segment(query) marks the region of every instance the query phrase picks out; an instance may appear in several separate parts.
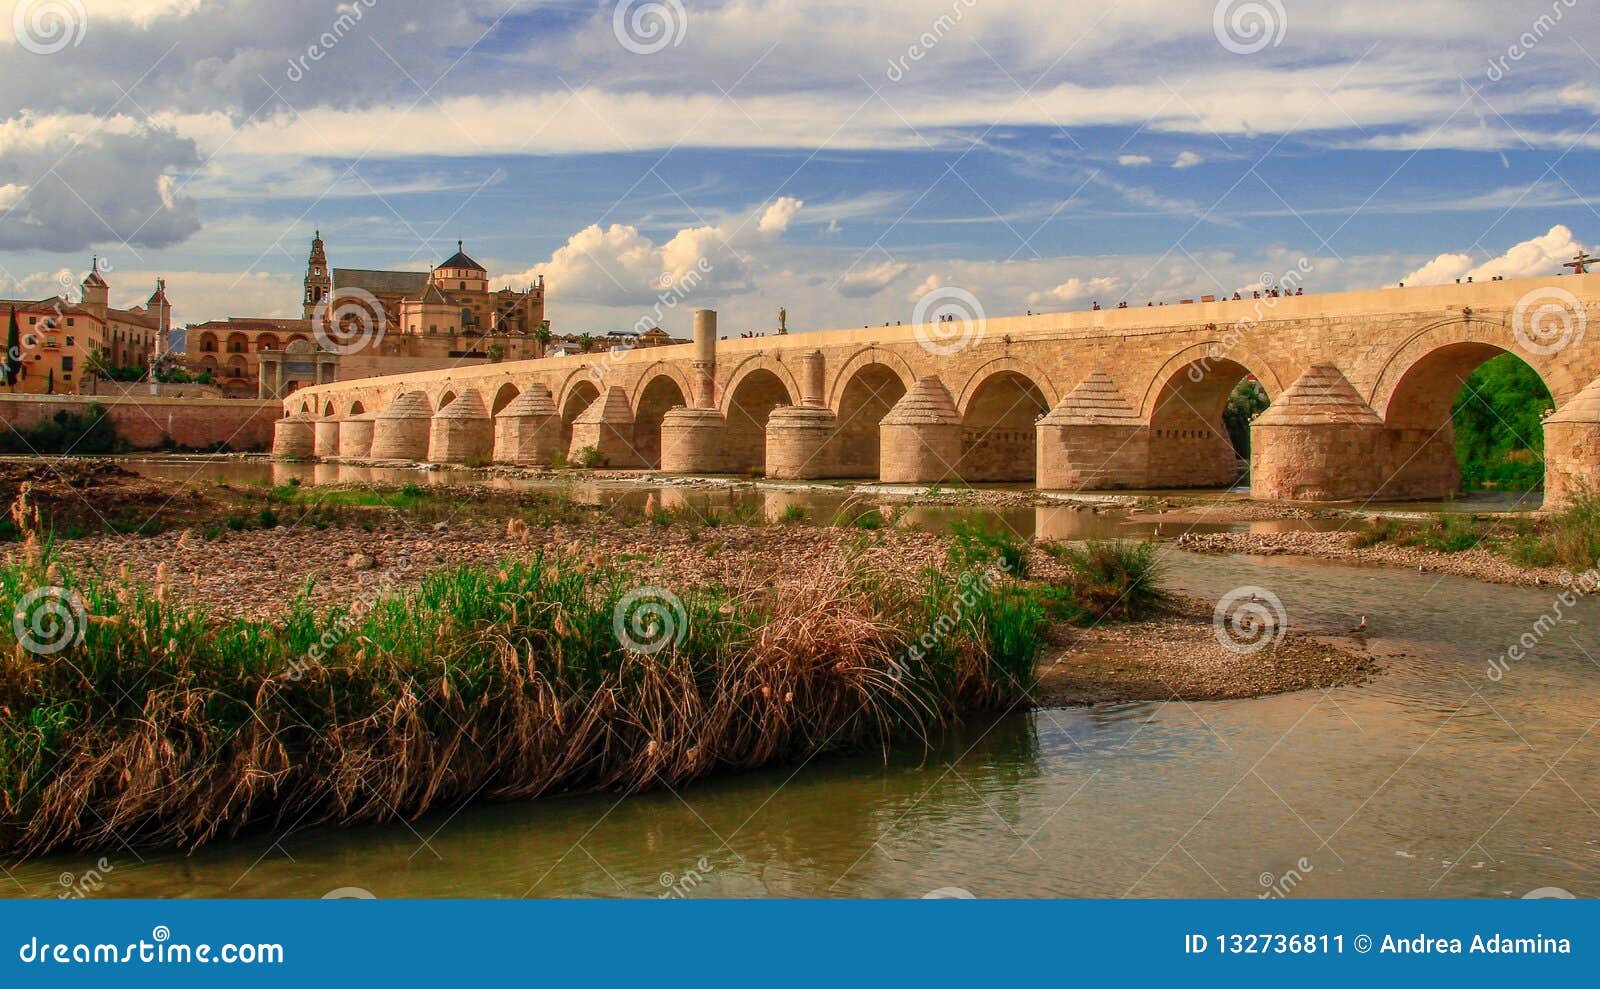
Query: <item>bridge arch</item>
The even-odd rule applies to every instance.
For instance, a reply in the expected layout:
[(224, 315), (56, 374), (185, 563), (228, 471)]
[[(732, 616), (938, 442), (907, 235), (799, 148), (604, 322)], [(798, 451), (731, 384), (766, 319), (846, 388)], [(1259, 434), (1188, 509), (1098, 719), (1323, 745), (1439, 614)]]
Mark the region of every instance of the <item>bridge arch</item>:
[(1057, 403), (1056, 391), (1038, 369), (1008, 356), (990, 362), (969, 378), (957, 406), (962, 416), (962, 452), (956, 473), (967, 482), (1033, 481), (1037, 476), (1036, 422)]
[(1167, 361), (1147, 387), (1140, 411), (1149, 426), (1149, 487), (1158, 488), (1222, 487), (1235, 485), (1242, 478), (1249, 455), (1247, 434), (1237, 441), (1230, 436), (1224, 416), (1231, 395), (1240, 382), (1252, 378), (1269, 400), (1283, 392), (1283, 382), (1271, 365), (1237, 341), (1230, 345), (1219, 340), (1189, 346)]
[(827, 398), (827, 406), (842, 416), (842, 401), (845, 390), (861, 368), (871, 365), (879, 365), (891, 371), (899, 380), (902, 394), (913, 386), (918, 376), (908, 362), (893, 350), (878, 346), (873, 346), (857, 350), (844, 360), (833, 372)]
[(573, 423), (592, 403), (600, 397), (600, 389), (594, 380), (586, 373), (574, 372), (564, 384), (561, 399), (558, 407), (561, 417), (561, 442), (560, 449), (564, 451), (570, 449), (572, 437)]
[(890, 353), (881, 350), (860, 352), (857, 357), (869, 354), (891, 358), (883, 361), (855, 358), (839, 376), (834, 408), (837, 424), (833, 436), (824, 447), (823, 458), (838, 477), (877, 479), (880, 475), (880, 422), (914, 383), (909, 366)]
[[(1489, 361), (1510, 354), (1541, 381), (1555, 407), (1565, 375), (1543, 355), (1532, 354), (1517, 345), (1512, 330), (1498, 321), (1463, 319), (1434, 324), (1413, 336), (1385, 363), (1372, 387), (1369, 403), (1385, 422), (1388, 458), (1377, 497), (1399, 499), (1452, 497), (1462, 489), (1463, 476), (1455, 436), (1457, 404), (1472, 374)], [(1528, 466), (1515, 471), (1531, 483), (1530, 473), (1545, 477), (1543, 422), (1512, 422), (1491, 408), (1492, 396), (1467, 395), (1462, 415), (1486, 412), (1510, 437), (1512, 448), (1507, 452)]]
[(365, 407), (362, 401), (357, 400), (352, 403), (349, 408), (348, 415), (353, 416), (360, 415), (365, 413)]
[(521, 391), (512, 381), (506, 381), (494, 391), (490, 411), (491, 416), (496, 415), (517, 398)]
[(729, 469), (738, 473), (764, 472), (766, 463), (766, 425), (772, 411), (779, 406), (792, 405), (798, 403), (798, 394), (771, 368), (750, 366), (743, 369), (732, 382), (727, 394), (724, 414), (725, 428), (724, 439)]
[(687, 406), (689, 392), (681, 375), (659, 365), (655, 373), (648, 372), (642, 377), (633, 402), (634, 418), (634, 449), (646, 467), (656, 469), (662, 466), (662, 423), (666, 414), (672, 407)]
[(732, 367), (726, 377), (727, 383), (718, 395), (720, 411), (726, 416), (730, 415), (734, 395), (746, 378), (763, 370), (778, 379), (790, 400), (783, 404), (798, 404), (801, 391), (792, 373), (782, 361), (763, 353), (748, 355)]

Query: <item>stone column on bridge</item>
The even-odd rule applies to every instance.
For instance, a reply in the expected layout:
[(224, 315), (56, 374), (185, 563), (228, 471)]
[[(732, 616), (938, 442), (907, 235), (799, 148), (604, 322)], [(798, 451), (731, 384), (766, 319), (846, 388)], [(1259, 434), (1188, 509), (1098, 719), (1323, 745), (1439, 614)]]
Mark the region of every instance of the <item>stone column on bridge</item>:
[(479, 464), (487, 462), (491, 457), (493, 445), (493, 423), (481, 394), (475, 389), (468, 388), (436, 413), (431, 419), (428, 458), (431, 462), (461, 464)]
[(825, 447), (837, 432), (837, 417), (827, 408), (824, 387), (824, 360), (821, 351), (812, 351), (802, 355), (800, 381), (802, 392), (801, 405), (777, 407), (769, 416), (766, 428), (766, 476), (777, 479), (813, 479), (833, 476), (837, 468), (824, 457)]
[(1582, 495), (1600, 497), (1600, 379), (1596, 379), (1545, 420), (1545, 486), (1544, 509), (1561, 510), (1569, 507)]
[(387, 459), (421, 461), (427, 459), (431, 428), (432, 411), (426, 394), (419, 390), (403, 394), (375, 416), (371, 455), (373, 459)]
[(949, 391), (937, 376), (920, 378), (880, 422), (880, 480), (889, 483), (934, 483), (954, 479), (956, 465), (962, 455), (962, 420)]
[(729, 469), (725, 435), (726, 425), (724, 418), (717, 410), (716, 387), (717, 315), (714, 310), (703, 309), (694, 311), (694, 358), (692, 365), (694, 395), (689, 397), (693, 407), (676, 407), (665, 412), (661, 427), (661, 470), (670, 473), (722, 473)]
[(274, 438), (272, 452), (275, 457), (308, 457), (314, 455), (314, 428), (311, 418), (303, 413), (297, 413), (278, 420), (274, 426)]
[(313, 454), (319, 458), (331, 458), (338, 455), (340, 425), (341, 419), (334, 417), (327, 417), (313, 420)]
[(371, 456), (373, 438), (375, 413), (361, 413), (344, 419), (340, 423), (338, 446), (338, 456), (343, 459), (363, 459)]
[(496, 416), (493, 458), (498, 462), (528, 465), (549, 466), (555, 462), (557, 452), (562, 450), (560, 417), (551, 390), (543, 384), (533, 383), (523, 391)]
[(1090, 491), (1146, 487), (1149, 461), (1149, 429), (1109, 375), (1096, 369), (1039, 422), (1036, 430), (1038, 486), (1041, 490)]
[(1254, 498), (1317, 501), (1358, 500), (1372, 497), (1384, 485), (1388, 446), (1383, 421), (1363, 400), (1336, 366), (1320, 363), (1309, 368), (1254, 421), (1251, 428), (1251, 485)]
[(585, 448), (592, 447), (599, 452), (601, 466), (615, 468), (639, 468), (648, 466), (633, 445), (634, 419), (625, 390), (618, 386), (611, 386), (573, 421), (568, 458), (569, 464), (578, 464)]

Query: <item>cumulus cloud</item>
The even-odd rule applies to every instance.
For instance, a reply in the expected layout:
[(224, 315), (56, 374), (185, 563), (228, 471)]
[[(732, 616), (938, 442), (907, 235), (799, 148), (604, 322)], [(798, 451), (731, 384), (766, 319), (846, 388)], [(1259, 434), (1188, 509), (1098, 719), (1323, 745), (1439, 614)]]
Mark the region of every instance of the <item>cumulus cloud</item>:
[(1096, 301), (1117, 295), (1123, 283), (1120, 278), (1109, 276), (1096, 277), (1086, 280), (1074, 276), (1047, 291), (1030, 293), (1027, 300), (1034, 308), (1052, 304), (1065, 305), (1076, 305), (1088, 301)]
[(5, 201), (4, 223), (0, 223), (0, 249), (78, 251), (92, 244), (110, 241), (157, 248), (180, 242), (200, 228), (194, 199), (180, 193), (172, 173), (196, 168), (201, 164), (194, 143), (165, 128), (118, 116), (105, 121), (40, 119), (25, 115), (0, 123), (0, 201)]
[(659, 246), (631, 224), (591, 225), (576, 233), (546, 261), (524, 271), (504, 274), (493, 279), (497, 286), (521, 287), (543, 275), (552, 302), (618, 305), (651, 305), (664, 291), (738, 293), (748, 290), (749, 267), (763, 263), (770, 247), (776, 243), (805, 204), (795, 197), (781, 197), (761, 209), (748, 211), (717, 223), (681, 229)]
[(876, 295), (904, 276), (912, 268), (909, 264), (887, 260), (873, 264), (856, 267), (839, 279), (837, 290), (842, 297), (858, 299)]
[(1443, 253), (1401, 279), (1408, 285), (1442, 284), (1465, 278), (1484, 279), (1500, 276), (1507, 278), (1535, 277), (1559, 272), (1561, 264), (1570, 259), (1583, 247), (1567, 226), (1557, 224), (1545, 234), (1519, 243), (1499, 256), (1480, 262), (1471, 255), (1463, 253)]
[(1186, 169), (1200, 164), (1204, 161), (1203, 157), (1193, 151), (1185, 150), (1178, 155), (1170, 166), (1175, 169)]
[(1132, 167), (1136, 167), (1145, 166), (1151, 164), (1153, 159), (1149, 156), (1137, 154), (1124, 154), (1118, 156), (1117, 160), (1120, 165)]

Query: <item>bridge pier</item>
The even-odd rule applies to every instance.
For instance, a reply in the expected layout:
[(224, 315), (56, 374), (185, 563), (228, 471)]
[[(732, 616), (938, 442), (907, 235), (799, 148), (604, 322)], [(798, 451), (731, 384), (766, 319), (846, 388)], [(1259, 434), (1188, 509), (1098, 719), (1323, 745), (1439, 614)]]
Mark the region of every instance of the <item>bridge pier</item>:
[(319, 458), (331, 458), (337, 456), (339, 440), (340, 420), (336, 418), (320, 418), (313, 421), (313, 454)]
[(524, 390), (495, 417), (492, 457), (497, 462), (526, 465), (550, 466), (561, 448), (561, 420), (551, 390), (543, 384), (533, 383)]
[(432, 462), (462, 464), (487, 462), (491, 456), (493, 443), (492, 421), (480, 393), (475, 389), (467, 389), (432, 417), (427, 459)]
[(1384, 483), (1387, 445), (1383, 421), (1362, 399), (1335, 365), (1318, 363), (1306, 371), (1255, 420), (1251, 428), (1252, 496), (1259, 499), (1322, 501), (1357, 500), (1372, 497)]
[(834, 476), (838, 466), (829, 462), (824, 450), (838, 432), (838, 417), (826, 407), (823, 354), (819, 351), (812, 351), (802, 355), (800, 381), (802, 393), (800, 406), (778, 406), (769, 416), (766, 429), (766, 477), (778, 479), (816, 479)]
[(1149, 457), (1149, 429), (1107, 374), (1095, 370), (1039, 422), (1036, 431), (1038, 475), (1036, 484), (1040, 490), (1090, 491), (1136, 488), (1146, 486)]
[(412, 391), (402, 395), (375, 416), (371, 454), (372, 459), (424, 461), (428, 458), (432, 415), (427, 396), (422, 391)]
[(570, 446), (568, 452), (569, 463), (577, 463), (585, 447), (592, 447), (599, 452), (601, 465), (613, 468), (638, 468), (647, 466), (633, 445), (634, 417), (625, 392), (621, 387), (611, 386), (573, 421)]
[(370, 457), (372, 447), (375, 415), (371, 413), (362, 413), (346, 418), (340, 422), (338, 449), (338, 457), (346, 459), (358, 459)]
[(272, 452), (274, 457), (308, 457), (313, 455), (315, 446), (313, 424), (309, 416), (302, 414), (294, 414), (279, 420), (274, 424), (274, 438)]
[(1596, 379), (1544, 421), (1546, 474), (1544, 509), (1557, 511), (1570, 507), (1582, 495), (1600, 497), (1600, 379)]
[(936, 375), (919, 379), (880, 422), (880, 481), (887, 483), (936, 483), (955, 478), (955, 466), (961, 458), (963, 447), (961, 417), (948, 390)]

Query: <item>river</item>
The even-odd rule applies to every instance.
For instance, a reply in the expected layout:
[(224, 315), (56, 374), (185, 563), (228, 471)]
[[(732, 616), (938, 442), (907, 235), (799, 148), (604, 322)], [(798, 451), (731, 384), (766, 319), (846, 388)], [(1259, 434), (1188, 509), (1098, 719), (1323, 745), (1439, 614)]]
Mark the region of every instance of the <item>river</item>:
[(1297, 629), (1340, 632), (1366, 615), (1369, 644), (1388, 670), (1368, 685), (1242, 701), (1146, 703), (1025, 711), (966, 725), (932, 751), (836, 756), (632, 796), (560, 797), (509, 805), (475, 805), (393, 826), (264, 831), (186, 854), (113, 849), (100, 856), (60, 856), (8, 866), (4, 886), (10, 895), (53, 896), (88, 887), (94, 896), (159, 897), (375, 895), (381, 897), (925, 896), (1030, 897), (1517, 897), (1538, 890), (1600, 896), (1600, 892), (1600, 600), (1583, 601), (1545, 633), (1531, 655), (1492, 680), (1489, 665), (1555, 605), (1555, 590), (1498, 587), (1432, 574), (1326, 564), (1310, 560), (1201, 557), (1172, 549), (1165, 561), (1174, 588), (1209, 600), (1245, 583), (1276, 592)]

